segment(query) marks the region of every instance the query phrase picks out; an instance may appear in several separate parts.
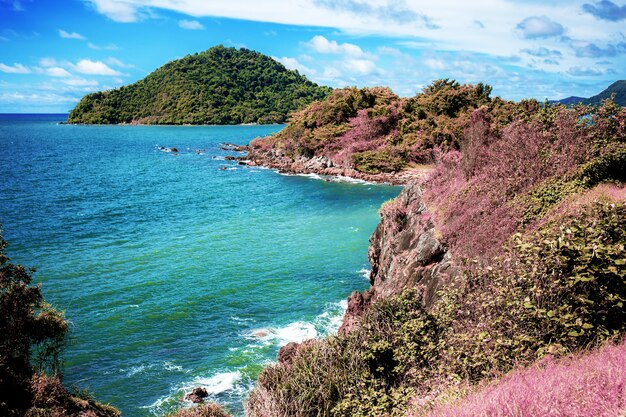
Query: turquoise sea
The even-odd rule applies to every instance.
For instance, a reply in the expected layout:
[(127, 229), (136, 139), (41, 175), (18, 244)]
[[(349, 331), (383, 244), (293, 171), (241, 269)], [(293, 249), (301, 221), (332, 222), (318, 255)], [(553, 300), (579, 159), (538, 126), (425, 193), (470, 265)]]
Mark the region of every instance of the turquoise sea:
[[(196, 386), (206, 387), (212, 400), (226, 405), (237, 416), (243, 415), (243, 402), (263, 365), (275, 360), (280, 345), (337, 331), (349, 293), (368, 287), (366, 278), (368, 239), (378, 221), (377, 210), (382, 202), (399, 194), (398, 187), (297, 176), (286, 176), (267, 169), (240, 166), (223, 158), (237, 152), (221, 150), (219, 143), (247, 144), (251, 139), (279, 131), (284, 126), (79, 126), (59, 124), (67, 115), (0, 115), (0, 219), (12, 261), (37, 268), (36, 279), (43, 284), (44, 297), (64, 312), (72, 326), (64, 356), (64, 381), (89, 390), (98, 399), (115, 405), (128, 417), (159, 415), (186, 404), (182, 396)], [(179, 154), (163, 152), (159, 146), (178, 148)]]

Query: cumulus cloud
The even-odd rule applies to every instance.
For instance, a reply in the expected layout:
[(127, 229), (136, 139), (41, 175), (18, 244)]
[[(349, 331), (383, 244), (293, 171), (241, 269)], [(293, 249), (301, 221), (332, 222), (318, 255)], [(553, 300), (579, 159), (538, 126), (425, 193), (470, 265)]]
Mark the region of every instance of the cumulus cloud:
[(119, 49), (117, 45), (113, 44), (103, 45), (97, 45), (90, 42), (87, 44), (90, 49), (97, 50), (117, 50)]
[(126, 23), (135, 22), (139, 20), (140, 13), (139, 9), (142, 7), (137, 4), (130, 2), (115, 0), (88, 0), (95, 7), (96, 11), (108, 17), (112, 20), (117, 22)]
[(122, 68), (132, 68), (135, 66), (131, 64), (127, 64), (118, 59), (113, 57), (110, 57), (106, 59), (106, 63), (110, 65)]
[(6, 73), (21, 74), (25, 74), (33, 72), (28, 68), (23, 65), (18, 63), (14, 63), (12, 66), (1, 63), (0, 64), (0, 71)]
[(594, 67), (575, 66), (570, 68), (567, 72), (569, 74), (573, 76), (599, 76), (604, 75), (602, 71)]
[(376, 64), (372, 60), (366, 59), (352, 58), (348, 58), (342, 63), (342, 67), (346, 70), (357, 74), (364, 75), (372, 73), (376, 70)]
[(274, 59), (283, 64), (286, 68), (299, 71), (301, 73), (308, 75), (315, 75), (316, 71), (313, 69), (308, 67), (301, 63), (298, 59), (289, 57), (273, 57)]
[(75, 87), (94, 87), (98, 85), (98, 81), (93, 80), (89, 80), (81, 78), (71, 78), (62, 81), (64, 84)]
[(60, 37), (66, 39), (71, 39), (84, 40), (87, 39), (83, 36), (75, 32), (68, 32), (64, 30), (60, 29), (58, 31)]
[(521, 32), (524, 38), (531, 39), (553, 37), (562, 35), (565, 30), (563, 26), (545, 16), (532, 16), (526, 18), (519, 23), (517, 27)]
[(201, 30), (206, 28), (199, 22), (195, 20), (180, 20), (178, 23), (179, 27), (189, 30)]
[(94, 75), (105, 75), (112, 76), (119, 75), (121, 73), (111, 68), (103, 62), (99, 61), (94, 61), (87, 59), (83, 59), (74, 64), (74, 69), (78, 72), (83, 74)]
[(533, 49), (522, 49), (521, 52), (525, 53), (532, 56), (542, 58), (551, 58), (549, 59), (559, 58), (564, 55), (559, 50), (544, 48), (546, 47), (540, 47)]
[(71, 75), (66, 69), (59, 67), (50, 67), (43, 69), (43, 73), (50, 76), (55, 77), (71, 77)]
[(624, 41), (613, 44), (608, 44), (603, 47), (599, 46), (594, 43), (581, 41), (572, 41), (571, 45), (574, 50), (577, 57), (595, 58), (612, 57), (626, 53), (626, 42)]
[(330, 41), (322, 35), (315, 35), (306, 45), (315, 51), (322, 54), (343, 54), (355, 57), (360, 57), (364, 55), (363, 50), (359, 46), (349, 43), (344, 43), (340, 44), (334, 40)]
[(626, 19), (626, 5), (620, 6), (611, 1), (607, 0), (602, 0), (593, 4), (587, 3), (582, 6), (583, 11), (592, 15), (598, 19), (602, 20), (613, 21), (620, 21)]

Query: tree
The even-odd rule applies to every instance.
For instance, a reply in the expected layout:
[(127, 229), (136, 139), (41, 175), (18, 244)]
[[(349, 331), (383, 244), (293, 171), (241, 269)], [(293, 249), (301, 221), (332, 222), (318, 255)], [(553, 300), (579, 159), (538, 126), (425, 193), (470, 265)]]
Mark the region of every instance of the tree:
[(29, 408), (32, 398), (30, 385), (32, 377), (36, 371), (47, 371), (55, 375), (59, 370), (59, 354), (68, 326), (61, 312), (53, 309), (43, 298), (40, 285), (31, 285), (33, 270), (11, 263), (5, 252), (7, 245), (0, 232), (0, 416), (22, 415)]

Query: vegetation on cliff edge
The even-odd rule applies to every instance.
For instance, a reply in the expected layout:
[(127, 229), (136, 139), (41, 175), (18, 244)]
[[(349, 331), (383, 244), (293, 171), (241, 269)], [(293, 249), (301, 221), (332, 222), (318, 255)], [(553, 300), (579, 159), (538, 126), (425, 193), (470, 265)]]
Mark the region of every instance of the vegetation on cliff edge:
[(325, 156), (337, 166), (354, 169), (366, 173), (395, 172), (415, 163), (433, 162), (438, 152), (453, 149), (459, 149), (464, 130), (473, 110), (486, 105), (494, 116), (494, 123), (505, 124), (522, 114), (533, 112), (541, 106), (533, 100), (516, 103), (490, 97), (491, 87), (480, 83), (476, 85), (461, 85), (454, 80), (435, 80), (420, 93), (411, 98), (400, 98), (389, 89), (380, 87), (358, 89), (353, 87), (336, 90), (326, 100), (314, 103), (291, 116), (288, 126), (273, 137), (253, 140), (251, 157), (284, 157), (294, 160), (301, 157)]

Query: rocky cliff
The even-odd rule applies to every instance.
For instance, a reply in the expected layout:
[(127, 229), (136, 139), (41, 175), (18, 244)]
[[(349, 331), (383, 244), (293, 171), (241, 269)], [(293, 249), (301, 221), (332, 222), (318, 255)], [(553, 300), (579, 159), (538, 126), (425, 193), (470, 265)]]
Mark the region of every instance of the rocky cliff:
[(371, 266), (370, 280), (371, 288), (363, 293), (355, 292), (350, 296), (348, 307), (341, 330), (346, 332), (358, 319), (359, 315), (374, 302), (400, 293), (407, 288), (415, 288), (419, 292), (423, 305), (428, 309), (432, 304), (438, 290), (457, 276), (460, 272), (453, 262), (453, 258), (442, 239), (422, 198), (422, 190), (419, 184), (414, 181), (407, 185), (397, 198), (384, 204), (380, 211), (381, 220), (370, 239), (368, 255)]

